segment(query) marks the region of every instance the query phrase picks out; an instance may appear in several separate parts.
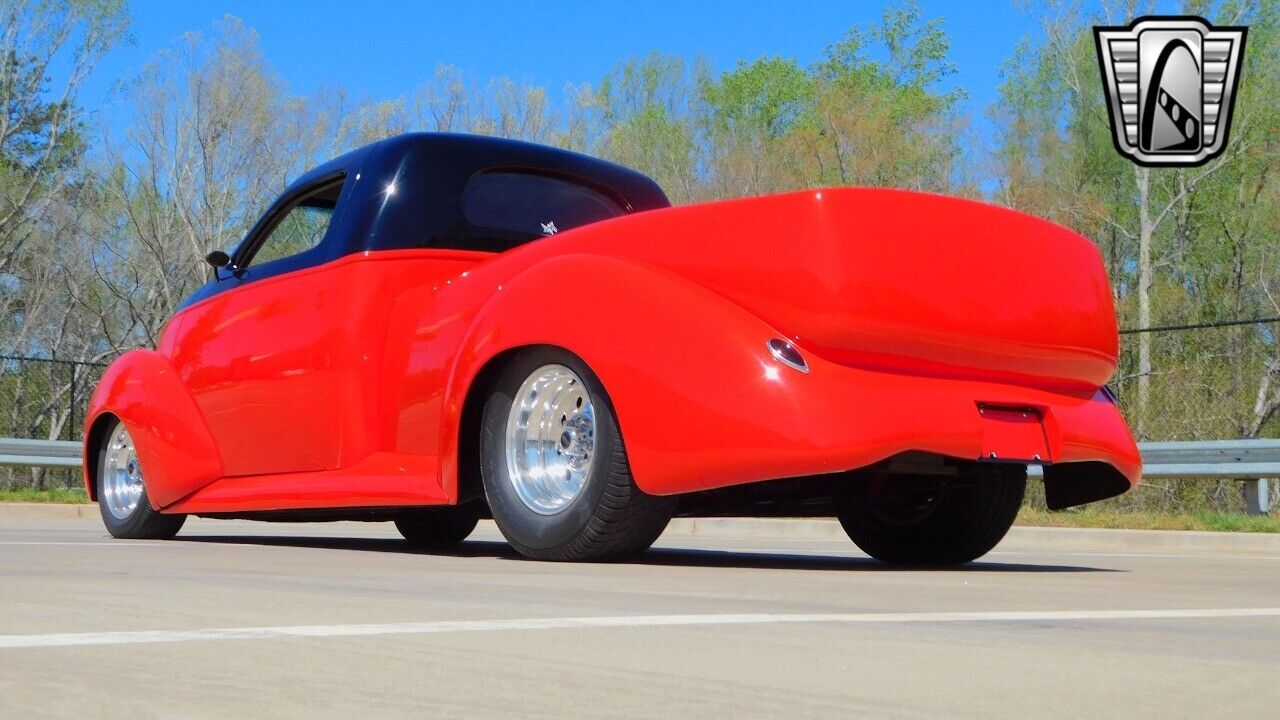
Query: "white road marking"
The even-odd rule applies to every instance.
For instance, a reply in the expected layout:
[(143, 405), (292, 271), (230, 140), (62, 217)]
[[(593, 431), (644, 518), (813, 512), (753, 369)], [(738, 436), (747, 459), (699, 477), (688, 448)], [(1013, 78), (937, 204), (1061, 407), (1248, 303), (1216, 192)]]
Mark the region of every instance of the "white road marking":
[(0, 541), (0, 545), (29, 546), (83, 546), (106, 547), (162, 547), (166, 545), (165, 541), (146, 542), (108, 541), (104, 542), (86, 541)]
[(959, 612), (806, 614), (719, 614), (545, 618), (293, 626), (34, 634), (28, 635), (0, 635), (0, 649), (266, 639), (348, 637), (478, 632), (650, 627), (789, 624), (860, 624), (1056, 622), (1280, 617), (1280, 607), (1274, 608), (1230, 608), (1208, 609)]

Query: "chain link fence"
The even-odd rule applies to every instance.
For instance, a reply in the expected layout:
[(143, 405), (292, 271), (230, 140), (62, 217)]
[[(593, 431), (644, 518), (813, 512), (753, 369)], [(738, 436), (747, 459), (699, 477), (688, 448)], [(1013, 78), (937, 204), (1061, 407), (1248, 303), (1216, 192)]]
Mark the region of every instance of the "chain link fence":
[[(1280, 321), (1266, 320), (1233, 324), (1186, 325), (1142, 332), (1125, 331), (1121, 339), (1122, 355), (1119, 369), (1111, 385), (1138, 441), (1231, 439), (1255, 437), (1280, 437), (1280, 417), (1267, 413), (1280, 384), (1277, 374)], [(1205, 511), (1238, 513), (1245, 504), (1245, 482), (1226, 480), (1146, 480), (1134, 492), (1091, 506), (1098, 509), (1186, 514)], [(1142, 341), (1148, 342), (1152, 368), (1148, 374), (1141, 371)], [(1273, 509), (1280, 503), (1280, 483), (1270, 482)], [(1038, 491), (1031, 493), (1029, 504), (1043, 506), (1043, 496)]]
[[(1280, 322), (1270, 321), (1222, 326), (1190, 326), (1140, 333), (1129, 331), (1122, 337), (1122, 361), (1112, 385), (1139, 440), (1198, 440), (1280, 436), (1280, 418), (1267, 414), (1268, 402), (1273, 402), (1278, 388), (1277, 367), (1280, 362), (1276, 333), (1280, 330)], [(1146, 374), (1141, 371), (1140, 355), (1144, 339), (1149, 345), (1151, 368)]]
[[(47, 358), (0, 355), (0, 437), (10, 437), (58, 440), (79, 440), (88, 402), (106, 364)], [(43, 488), (75, 486), (80, 484), (79, 470), (69, 469), (2, 467), (0, 471), (0, 488), (27, 487)]]

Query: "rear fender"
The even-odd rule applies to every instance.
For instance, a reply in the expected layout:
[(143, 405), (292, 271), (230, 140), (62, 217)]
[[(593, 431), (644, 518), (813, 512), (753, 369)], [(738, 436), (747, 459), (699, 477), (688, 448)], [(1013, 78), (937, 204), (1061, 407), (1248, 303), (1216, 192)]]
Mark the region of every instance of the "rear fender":
[(152, 350), (134, 350), (119, 357), (103, 375), (91, 399), (85, 427), (84, 481), (90, 496), (96, 499), (94, 483), (98, 445), (106, 420), (111, 416), (117, 417), (128, 429), (145, 473), (147, 496), (155, 509), (163, 508), (222, 476), (222, 463), (203, 416), (166, 357)]
[[(461, 345), (447, 383), (440, 437), (442, 481), (451, 497), (456, 497), (458, 470), (458, 437), (463, 404), (478, 374), (491, 359), (515, 347), (553, 345), (577, 355), (598, 375), (611, 397), (637, 484), (652, 495), (678, 492), (726, 477), (766, 479), (773, 469), (756, 449), (795, 447), (794, 428), (787, 416), (800, 417), (788, 409), (788, 383), (801, 375), (771, 360), (765, 342), (780, 334), (742, 308), (667, 271), (630, 260), (586, 254), (548, 258), (502, 284), (478, 314)], [(750, 411), (763, 405), (777, 410), (770, 416)]]

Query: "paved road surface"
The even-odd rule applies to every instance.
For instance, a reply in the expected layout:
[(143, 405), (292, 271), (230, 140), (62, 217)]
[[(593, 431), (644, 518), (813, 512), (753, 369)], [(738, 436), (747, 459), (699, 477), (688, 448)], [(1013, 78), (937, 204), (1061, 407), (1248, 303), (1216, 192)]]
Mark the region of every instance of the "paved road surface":
[(1127, 718), (1280, 717), (1280, 559), (1178, 554), (999, 552), (964, 570), (902, 571), (875, 564), (843, 542), (666, 538), (638, 563), (615, 565), (544, 564), (519, 560), (484, 527), (454, 556), (412, 553), (387, 524), (279, 525), (194, 520), (174, 542), (115, 542), (90, 520), (0, 520), (0, 718), (487, 717), (688, 717)]

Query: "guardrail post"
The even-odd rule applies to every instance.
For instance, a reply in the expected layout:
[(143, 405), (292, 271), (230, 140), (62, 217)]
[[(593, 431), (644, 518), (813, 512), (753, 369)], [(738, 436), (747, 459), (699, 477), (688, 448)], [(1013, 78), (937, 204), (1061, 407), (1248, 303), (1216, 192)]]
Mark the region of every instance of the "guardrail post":
[(1245, 512), (1252, 515), (1264, 515), (1269, 513), (1271, 509), (1270, 494), (1270, 481), (1266, 478), (1246, 481), (1245, 486)]
[(78, 366), (73, 363), (69, 364), (70, 372), (69, 395), (70, 400), (69, 405), (69, 417), (67, 425), (68, 430), (66, 440), (73, 440), (78, 429), (76, 426), (77, 384), (76, 371)]

